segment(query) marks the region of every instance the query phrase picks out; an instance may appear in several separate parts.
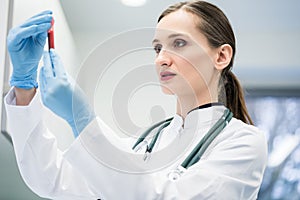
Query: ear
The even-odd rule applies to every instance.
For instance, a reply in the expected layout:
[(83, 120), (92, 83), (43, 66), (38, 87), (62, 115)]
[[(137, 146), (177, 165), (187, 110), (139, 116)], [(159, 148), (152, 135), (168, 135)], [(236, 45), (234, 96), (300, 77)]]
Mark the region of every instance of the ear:
[(228, 66), (232, 58), (233, 52), (232, 47), (228, 44), (224, 44), (222, 45), (216, 49), (215, 66), (217, 70), (222, 70)]

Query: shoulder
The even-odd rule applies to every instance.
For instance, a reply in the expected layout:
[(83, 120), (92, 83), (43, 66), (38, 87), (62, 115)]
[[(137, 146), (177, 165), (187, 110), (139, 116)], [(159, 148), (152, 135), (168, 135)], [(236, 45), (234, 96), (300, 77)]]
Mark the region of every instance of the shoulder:
[(247, 143), (251, 143), (251, 141), (255, 142), (257, 144), (266, 145), (266, 140), (265, 133), (257, 127), (252, 125), (247, 124), (235, 118), (233, 118), (226, 128), (227, 133), (230, 139), (233, 140), (238, 139), (236, 140), (241, 140), (246, 139), (244, 140), (249, 142)]
[(252, 135), (264, 135), (264, 132), (257, 127), (252, 125), (247, 124), (240, 120), (235, 118), (232, 118), (232, 119), (228, 125), (228, 127), (227, 129), (233, 133), (237, 134), (240, 133), (245, 132)]
[(247, 157), (251, 160), (253, 159), (260, 160), (264, 163), (266, 163), (267, 157), (267, 141), (266, 136), (264, 132), (258, 128), (252, 125), (247, 124), (235, 118), (233, 118), (224, 130), (218, 137), (218, 141), (216, 141), (215, 148), (225, 152), (234, 154), (236, 154), (232, 152), (238, 152), (238, 155)]
[(219, 134), (213, 142), (203, 158), (206, 162), (210, 163), (210, 168), (212, 168), (217, 172), (224, 175), (224, 176), (233, 178), (237, 180), (242, 180), (246, 182), (244, 183), (252, 182), (257, 184), (257, 188), (260, 185), (263, 175), (265, 169), (267, 164), (267, 144), (265, 134), (260, 130), (256, 127), (251, 125), (246, 124), (239, 120), (233, 118), (223, 131)]

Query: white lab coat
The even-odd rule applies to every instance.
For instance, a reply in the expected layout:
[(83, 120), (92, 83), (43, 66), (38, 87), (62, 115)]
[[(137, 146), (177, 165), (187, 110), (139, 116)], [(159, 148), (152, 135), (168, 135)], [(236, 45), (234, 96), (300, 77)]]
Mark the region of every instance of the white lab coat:
[[(158, 144), (151, 157), (147, 162), (143, 161), (141, 154), (131, 152), (132, 143), (126, 150), (122, 149), (128, 144), (115, 138), (112, 130), (107, 127), (101, 119), (97, 118), (89, 124), (67, 150), (63, 152), (57, 148), (56, 139), (51, 132), (47, 129), (46, 124), (43, 120), (43, 107), (38, 92), (28, 106), (15, 106), (14, 90), (12, 88), (5, 98), (5, 104), (17, 161), (20, 172), (25, 182), (32, 191), (43, 197), (54, 199), (106, 199), (110, 200), (127, 199), (152, 199), (215, 199), (219, 200), (238, 199), (256, 199), (262, 179), (267, 160), (267, 148), (265, 136), (261, 131), (234, 118), (213, 142), (206, 151), (200, 161), (191, 167), (176, 180), (170, 178), (173, 170), (181, 163), (214, 123), (223, 115), (224, 106), (216, 106), (195, 110), (188, 114), (184, 121), (179, 116), (175, 115), (174, 119), (164, 132), (160, 138)], [(114, 145), (119, 142), (120, 146), (115, 149)]]

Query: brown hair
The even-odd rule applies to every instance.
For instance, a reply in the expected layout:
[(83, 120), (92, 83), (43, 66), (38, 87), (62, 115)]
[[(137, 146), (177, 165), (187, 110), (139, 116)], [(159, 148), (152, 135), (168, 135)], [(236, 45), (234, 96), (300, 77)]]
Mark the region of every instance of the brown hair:
[(231, 71), (236, 50), (235, 43), (235, 36), (229, 21), (223, 12), (219, 8), (212, 4), (204, 1), (190, 1), (188, 2), (182, 2), (172, 5), (165, 10), (158, 18), (158, 22), (167, 15), (180, 9), (184, 9), (184, 10), (193, 14), (200, 18), (199, 22), (197, 26), (199, 28), (200, 32), (204, 34), (208, 41), (209, 45), (213, 48), (219, 47), (224, 44), (228, 44), (232, 47), (233, 51), (233, 55), (231, 60), (228, 66), (222, 71), (219, 86), (221, 90), (225, 90), (226, 94), (224, 98), (221, 92), (219, 94), (219, 101), (223, 102), (233, 113), (235, 118), (239, 119), (248, 124), (253, 124), (250, 116), (247, 110), (244, 98), (243, 90), (236, 76)]

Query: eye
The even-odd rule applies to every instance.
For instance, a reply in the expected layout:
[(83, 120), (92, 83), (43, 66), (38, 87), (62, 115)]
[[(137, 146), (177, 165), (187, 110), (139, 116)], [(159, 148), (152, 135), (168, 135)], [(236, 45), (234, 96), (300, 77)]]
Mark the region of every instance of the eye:
[(156, 44), (154, 47), (155, 52), (158, 54), (159, 54), (162, 48), (162, 45), (160, 44)]
[(174, 42), (174, 47), (181, 47), (185, 46), (187, 42), (184, 40), (180, 39), (176, 39)]

